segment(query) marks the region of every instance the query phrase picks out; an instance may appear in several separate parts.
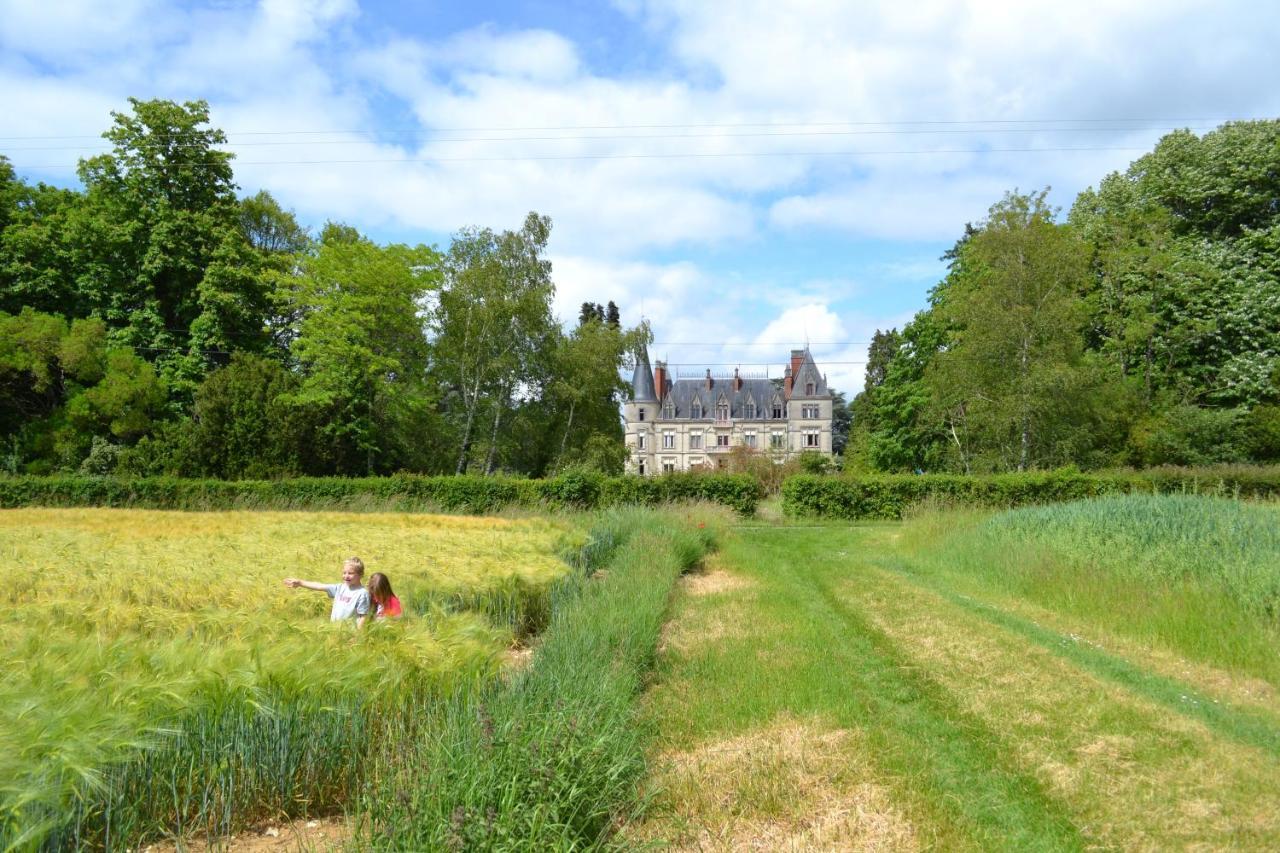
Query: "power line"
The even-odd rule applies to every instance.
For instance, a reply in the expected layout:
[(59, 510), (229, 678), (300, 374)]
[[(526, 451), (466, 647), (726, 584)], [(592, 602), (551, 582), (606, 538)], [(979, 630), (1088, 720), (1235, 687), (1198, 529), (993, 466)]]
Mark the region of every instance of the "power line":
[[(1200, 125), (1193, 127), (1147, 126), (1030, 128), (1024, 127), (999, 129), (981, 128), (920, 128), (896, 130), (820, 130), (798, 131), (760, 131), (744, 133), (617, 134), (597, 135), (435, 138), (427, 140), (430, 144), (461, 144), (503, 142), (588, 141), (690, 139), (784, 138), (791, 137), (838, 136), (925, 135), (951, 135), (988, 133), (1011, 134), (1078, 133), (1191, 130), (1212, 129), (1213, 125)], [(215, 143), (232, 148), (377, 144), (377, 139), (328, 139), (324, 140), (305, 140)], [(30, 146), (9, 148), (8, 151), (110, 151), (105, 145), (88, 146)], [(207, 143), (176, 143), (166, 146), (170, 149), (211, 148)]]
[[(667, 153), (545, 155), (417, 158), (389, 158), (375, 159), (240, 161), (237, 166), (367, 165), (380, 164), (439, 164), (444, 163), (609, 160), (755, 158), (770, 157), (852, 157), (888, 155), (984, 154), (1003, 153), (1127, 152), (1148, 151), (1146, 147), (1087, 146), (1083, 147), (1040, 147), (1018, 148), (950, 149), (832, 151)], [(15, 164), (14, 168), (32, 171), (66, 170), (72, 166)], [(224, 168), (226, 164), (179, 164), (178, 169)]]
[[(227, 136), (266, 136), (343, 134), (422, 135), (436, 133), (525, 132), (633, 130), (708, 129), (807, 127), (896, 127), (919, 126), (1062, 124), (1173, 124), (1181, 127), (1187, 124), (1219, 124), (1238, 121), (1272, 120), (1269, 116), (1226, 116), (1228, 117), (1165, 118), (1149, 117), (1001, 119), (936, 119), (873, 121), (832, 121), (677, 123), (570, 125), (485, 126), (426, 128), (383, 128), (284, 130), (254, 130), (224, 131)], [(0, 141), (83, 139), (98, 139), (98, 134), (0, 136)]]

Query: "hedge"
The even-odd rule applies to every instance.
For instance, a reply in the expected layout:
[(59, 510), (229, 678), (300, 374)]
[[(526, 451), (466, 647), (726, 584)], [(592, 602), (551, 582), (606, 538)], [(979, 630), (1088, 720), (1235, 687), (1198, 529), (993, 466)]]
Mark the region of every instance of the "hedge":
[(702, 500), (726, 505), (743, 515), (752, 515), (763, 492), (757, 480), (745, 474), (668, 474), (657, 477), (609, 477), (574, 473), (538, 481), (499, 477), (402, 475), (364, 478), (299, 478), (267, 481), (253, 480), (231, 481), (159, 477), (131, 479), (76, 476), (0, 476), (0, 508), (32, 506), (97, 506), (192, 510), (239, 509), (342, 509), (486, 513), (510, 506), (557, 509), (588, 509), (627, 504), (650, 505), (675, 501)]
[(843, 519), (900, 519), (906, 509), (927, 499), (957, 505), (999, 508), (1061, 502), (1119, 493), (1194, 493), (1256, 499), (1280, 499), (1280, 467), (1225, 466), (1201, 468), (1162, 468), (1142, 470), (1083, 473), (1072, 470), (976, 476), (950, 475), (883, 475), (852, 478), (802, 475), (789, 478), (783, 485), (783, 510), (789, 516)]

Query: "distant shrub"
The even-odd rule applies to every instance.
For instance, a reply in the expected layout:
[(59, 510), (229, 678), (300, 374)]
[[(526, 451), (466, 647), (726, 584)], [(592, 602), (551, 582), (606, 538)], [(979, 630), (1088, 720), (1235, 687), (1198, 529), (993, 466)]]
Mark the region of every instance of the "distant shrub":
[(484, 514), (512, 506), (581, 509), (631, 504), (647, 505), (676, 501), (708, 501), (730, 507), (742, 515), (751, 515), (763, 492), (759, 483), (747, 474), (674, 474), (651, 478), (629, 476), (609, 477), (584, 469), (572, 469), (559, 476), (537, 481), (501, 477), (396, 475), (388, 477), (352, 478), (329, 477), (231, 481), (166, 477), (123, 478), (78, 476), (0, 476), (0, 507), (43, 506), (108, 506), (190, 510), (249, 508), (438, 511)]
[(1199, 468), (1166, 467), (1137, 471), (1082, 473), (1074, 469), (981, 476), (947, 475), (886, 475), (853, 477), (795, 476), (783, 484), (783, 509), (787, 515), (851, 519), (900, 519), (909, 507), (926, 500), (955, 505), (999, 508), (1054, 503), (1112, 494), (1143, 493), (1172, 494), (1207, 494), (1249, 498), (1280, 498), (1280, 467), (1219, 466)]

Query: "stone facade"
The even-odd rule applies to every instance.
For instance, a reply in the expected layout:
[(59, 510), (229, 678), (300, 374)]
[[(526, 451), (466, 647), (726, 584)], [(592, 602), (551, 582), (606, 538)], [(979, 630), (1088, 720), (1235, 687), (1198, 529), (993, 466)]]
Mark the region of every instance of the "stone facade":
[(745, 446), (782, 461), (807, 451), (832, 455), (832, 396), (808, 349), (791, 351), (790, 363), (781, 379), (742, 377), (736, 369), (730, 376), (712, 376), (709, 370), (703, 378), (670, 380), (665, 364), (659, 361), (651, 372), (646, 351), (642, 350), (637, 359), (632, 396), (624, 405), (625, 439), (628, 449), (627, 472), (647, 475), (686, 470), (695, 467), (723, 468), (733, 447)]

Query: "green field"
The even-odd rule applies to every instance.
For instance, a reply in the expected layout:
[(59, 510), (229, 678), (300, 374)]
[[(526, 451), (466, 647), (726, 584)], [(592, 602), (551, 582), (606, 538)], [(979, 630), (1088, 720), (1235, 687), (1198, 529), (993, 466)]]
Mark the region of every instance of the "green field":
[(652, 752), (654, 809), (623, 832), (630, 844), (665, 842), (682, 849), (1170, 849), (1274, 849), (1280, 842), (1280, 683), (1275, 589), (1280, 573), (1277, 508), (1204, 498), (1121, 498), (994, 514), (926, 512), (903, 524), (743, 526), (704, 574), (687, 579), (668, 626), (645, 713), (660, 734)]
[[(3, 848), (129, 847), (152, 839), (215, 836), (269, 817), (343, 815), (351, 845), (382, 849), (568, 849), (669, 845), (677, 849), (1274, 849), (1280, 841), (1280, 507), (1212, 498), (1131, 496), (997, 512), (918, 508), (905, 522), (781, 524), (731, 519), (722, 509), (614, 510), (577, 521), (380, 514), (19, 510), (0, 513), (0, 549), (15, 567), (0, 635), (19, 663), (0, 687)], [(329, 580), (349, 553), (391, 576), (411, 612), (401, 623), (364, 629), (328, 624), (325, 596), (282, 588), (283, 575)], [(500, 679), (502, 653), (516, 641), (533, 643), (532, 665)]]
[[(0, 553), (10, 568), (0, 634), (10, 665), (0, 695), (0, 847), (119, 845), (138, 838), (224, 831), (262, 816), (342, 812), (381, 733), (399, 730), (403, 720), (471, 683), (492, 680), (516, 634), (536, 629), (547, 618), (551, 585), (568, 570), (560, 555), (581, 546), (585, 536), (566, 522), (383, 514), (30, 510), (0, 511)], [(283, 588), (285, 575), (336, 582), (343, 557), (353, 554), (391, 577), (409, 612), (405, 619), (356, 631), (353, 624), (329, 624), (326, 595)]]

